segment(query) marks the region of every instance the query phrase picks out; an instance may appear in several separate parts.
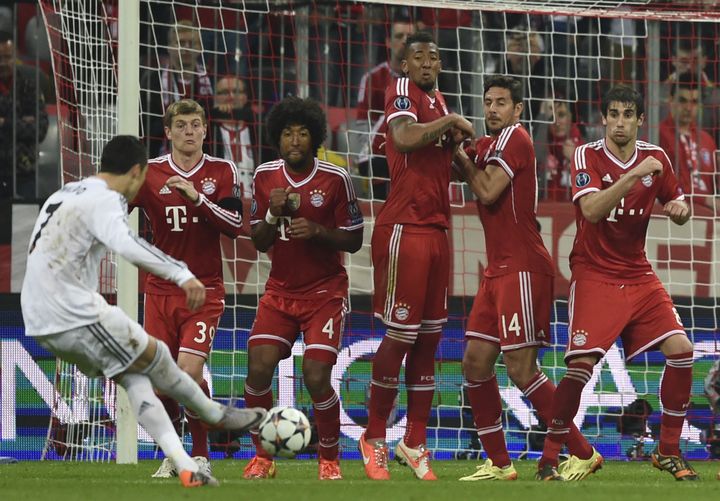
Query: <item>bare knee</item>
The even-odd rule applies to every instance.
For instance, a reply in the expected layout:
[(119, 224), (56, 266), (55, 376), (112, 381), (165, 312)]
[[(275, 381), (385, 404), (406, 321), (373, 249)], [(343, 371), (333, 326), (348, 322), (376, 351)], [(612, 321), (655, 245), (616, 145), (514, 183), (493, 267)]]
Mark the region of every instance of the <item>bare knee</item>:
[(181, 352), (178, 356), (177, 363), (178, 367), (189, 375), (193, 380), (199, 384), (203, 382), (203, 369), (205, 362), (205, 358), (198, 356), (198, 355)]
[(686, 335), (682, 334), (676, 334), (664, 341), (660, 347), (665, 356), (670, 356), (693, 352), (693, 345)]
[(247, 383), (258, 389), (263, 389), (271, 385), (275, 369), (280, 360), (278, 348), (269, 345), (250, 348), (248, 356), (248, 370)]
[(309, 359), (305, 359), (303, 363), (303, 375), (305, 385), (311, 395), (318, 397), (325, 395), (332, 390), (331, 379), (332, 366), (325, 363)]
[(466, 379), (473, 380), (484, 380), (490, 378), (494, 373), (494, 368), (499, 352), (499, 347), (485, 341), (469, 341), (464, 352), (462, 361), (463, 373)]

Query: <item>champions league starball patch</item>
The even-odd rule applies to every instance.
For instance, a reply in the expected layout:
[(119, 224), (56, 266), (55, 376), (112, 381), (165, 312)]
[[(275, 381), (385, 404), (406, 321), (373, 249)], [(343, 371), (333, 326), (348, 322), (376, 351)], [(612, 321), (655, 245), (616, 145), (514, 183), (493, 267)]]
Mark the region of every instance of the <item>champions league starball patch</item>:
[(398, 110), (403, 111), (409, 110), (411, 107), (411, 103), (408, 97), (404, 96), (399, 96), (395, 99), (394, 103), (394, 107)]
[(576, 175), (575, 180), (575, 184), (577, 188), (581, 188), (589, 184), (591, 179), (590, 180), (590, 175), (584, 172), (581, 172)]

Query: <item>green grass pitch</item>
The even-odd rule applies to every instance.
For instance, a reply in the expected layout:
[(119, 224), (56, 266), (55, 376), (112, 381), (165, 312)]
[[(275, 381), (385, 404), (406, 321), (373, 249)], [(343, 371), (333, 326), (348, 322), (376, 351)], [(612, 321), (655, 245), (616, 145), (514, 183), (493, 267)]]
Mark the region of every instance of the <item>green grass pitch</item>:
[(278, 473), (276, 479), (261, 481), (242, 480), (242, 470), (247, 461), (213, 461), (213, 472), (222, 484), (219, 488), (182, 489), (177, 480), (157, 480), (149, 477), (159, 465), (159, 461), (142, 461), (137, 465), (96, 464), (60, 462), (23, 462), (11, 465), (0, 465), (0, 498), (4, 501), (26, 501), (39, 500), (159, 501), (168, 499), (249, 500), (313, 500), (351, 500), (392, 501), (409, 500), (458, 501), (469, 499), (480, 501), (502, 500), (559, 501), (622, 500), (679, 501), (720, 500), (720, 482), (716, 478), (720, 462), (694, 462), (702, 479), (697, 482), (677, 482), (668, 474), (654, 469), (649, 462), (609, 462), (596, 474), (579, 483), (539, 483), (532, 478), (537, 464), (533, 461), (515, 461), (520, 477), (516, 482), (458, 482), (457, 478), (472, 472), (476, 463), (469, 461), (435, 461), (433, 467), (440, 480), (436, 482), (420, 482), (414, 478), (409, 470), (394, 463), (390, 465), (392, 480), (388, 482), (373, 482), (366, 479), (360, 461), (343, 461), (344, 481), (321, 482), (317, 481), (317, 464), (313, 461), (286, 460), (278, 462)]

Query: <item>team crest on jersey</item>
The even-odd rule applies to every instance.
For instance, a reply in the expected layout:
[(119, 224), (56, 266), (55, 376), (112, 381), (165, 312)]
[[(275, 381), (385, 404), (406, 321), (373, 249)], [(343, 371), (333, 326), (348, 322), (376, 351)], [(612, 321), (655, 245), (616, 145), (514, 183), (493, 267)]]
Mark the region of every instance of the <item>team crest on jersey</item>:
[(257, 203), (256, 199), (253, 198), (251, 204), (251, 216), (254, 216), (257, 212)]
[(394, 316), (397, 320), (401, 321), (405, 321), (409, 317), (410, 311), (410, 306), (404, 303), (396, 303), (394, 307)]
[(325, 200), (326, 193), (319, 189), (315, 189), (310, 192), (310, 202), (312, 206), (318, 208), (322, 206)]
[(399, 110), (401, 111), (405, 111), (410, 109), (411, 107), (411, 103), (408, 97), (404, 96), (399, 96), (395, 99), (394, 103), (394, 107)]
[(575, 184), (577, 188), (581, 188), (589, 184), (591, 179), (590, 180), (590, 175), (584, 172), (581, 172), (576, 175), (575, 180)]
[(289, 193), (288, 195), (286, 204), (291, 211), (297, 211), (301, 204), (301, 198), (300, 193)]
[(649, 175), (647, 175), (642, 178), (641, 179), (642, 184), (646, 187), (648, 188), (652, 186), (653, 182), (653, 176)]
[(216, 190), (217, 186), (217, 181), (213, 178), (203, 178), (201, 181), (201, 188), (204, 194), (209, 195), (213, 194)]
[(584, 346), (587, 342), (587, 332), (583, 330), (573, 331), (572, 340), (572, 344), (575, 346), (580, 347)]

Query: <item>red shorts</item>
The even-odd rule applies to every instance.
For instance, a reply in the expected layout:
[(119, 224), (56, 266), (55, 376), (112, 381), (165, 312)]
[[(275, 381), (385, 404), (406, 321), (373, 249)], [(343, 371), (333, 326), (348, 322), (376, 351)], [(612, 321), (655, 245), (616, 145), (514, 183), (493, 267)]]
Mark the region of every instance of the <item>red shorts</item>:
[(144, 328), (151, 335), (167, 344), (174, 358), (177, 359), (178, 352), (185, 352), (195, 354), (207, 360), (220, 318), (224, 310), (225, 302), (223, 297), (212, 297), (208, 296), (205, 303), (199, 310), (192, 312), (187, 309), (185, 296), (175, 295), (159, 295), (146, 293), (144, 308)]
[(529, 272), (515, 272), (500, 276), (483, 279), (474, 301), (468, 320), (465, 335), (467, 339), (480, 339), (500, 344), (503, 351), (533, 346), (551, 345), (550, 324), (550, 315), (553, 298), (554, 278), (548, 275)]
[(302, 331), (305, 344), (304, 357), (334, 365), (341, 345), (347, 311), (347, 299), (340, 297), (321, 300), (305, 300), (286, 298), (266, 293), (260, 300), (255, 320), (253, 324), (248, 342), (248, 347), (270, 344), (278, 346), (282, 358), (290, 357), (292, 346)]
[(654, 281), (638, 284), (614, 284), (582, 279), (572, 281), (570, 288), (569, 307), (569, 337), (565, 360), (592, 353), (604, 356), (619, 336), (622, 340), (625, 356), (628, 360), (643, 352), (651, 349), (672, 335), (685, 333), (681, 320), (670, 298), (660, 281), (656, 277)]
[(374, 268), (374, 289), (373, 303), (375, 316), (382, 319), (385, 325), (408, 329), (418, 329), (421, 324), (441, 324), (447, 322), (447, 298), (449, 282), (449, 249), (446, 230), (397, 224), (393, 226), (376, 226), (372, 236), (372, 260)]

